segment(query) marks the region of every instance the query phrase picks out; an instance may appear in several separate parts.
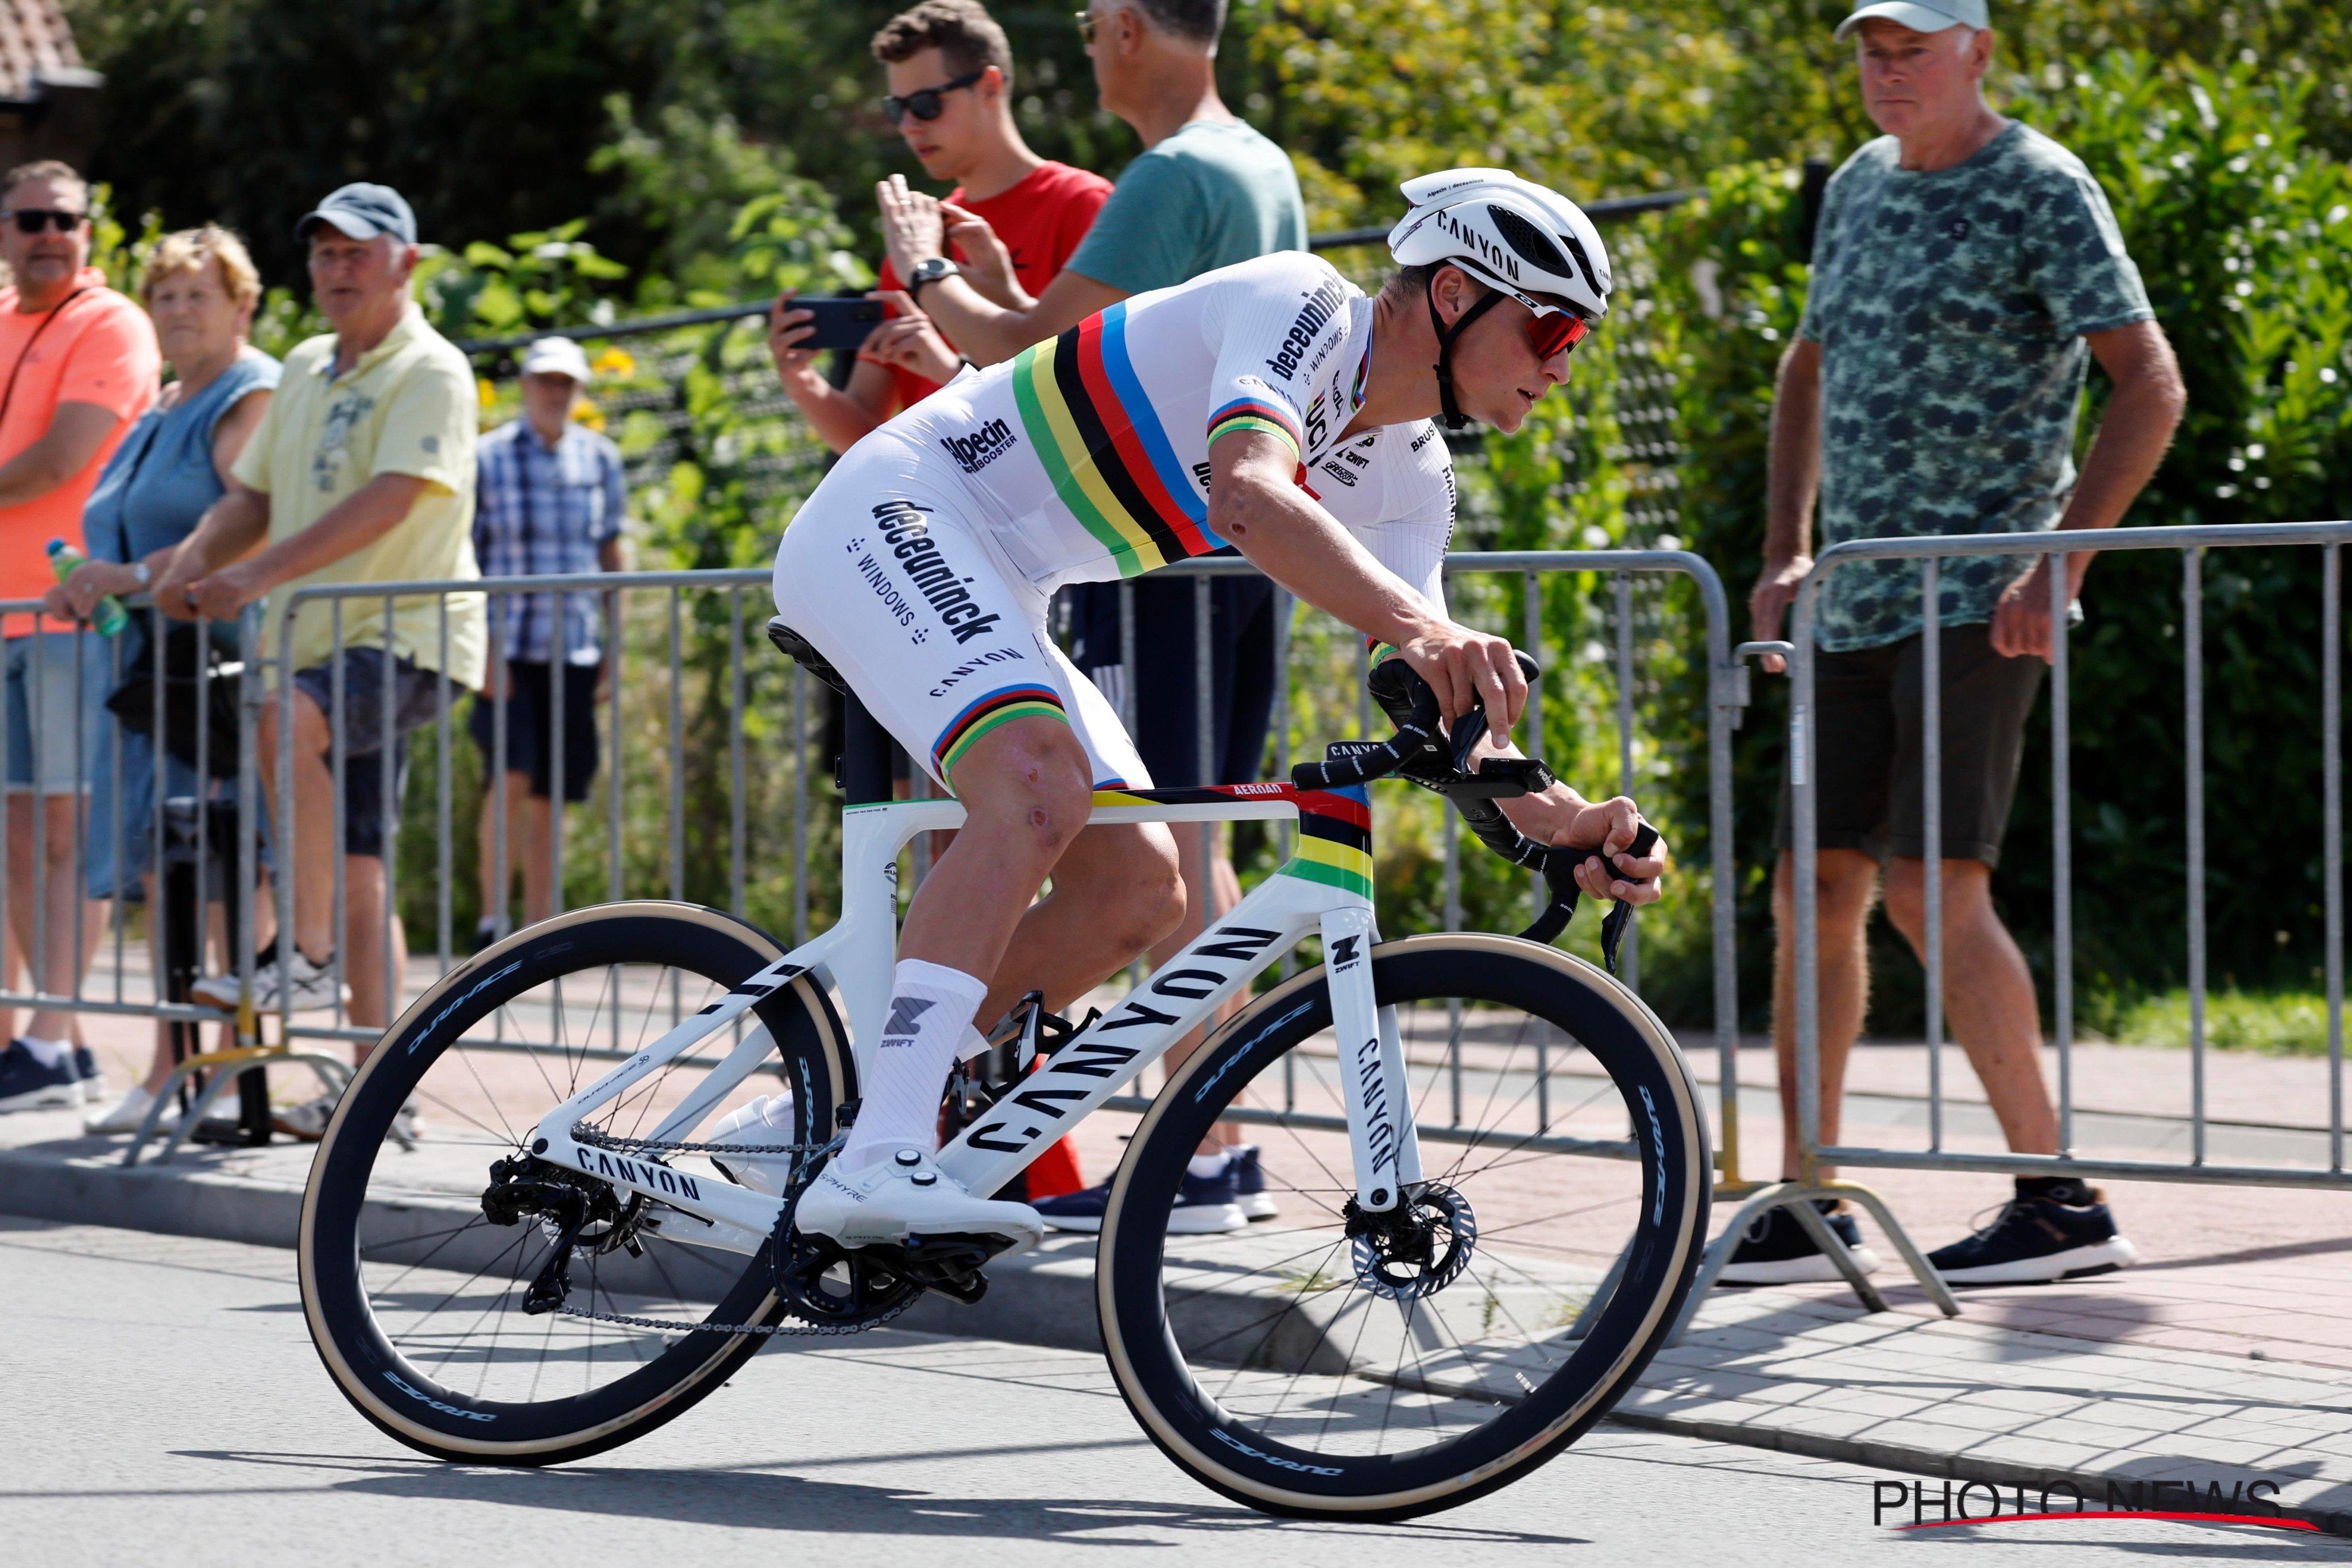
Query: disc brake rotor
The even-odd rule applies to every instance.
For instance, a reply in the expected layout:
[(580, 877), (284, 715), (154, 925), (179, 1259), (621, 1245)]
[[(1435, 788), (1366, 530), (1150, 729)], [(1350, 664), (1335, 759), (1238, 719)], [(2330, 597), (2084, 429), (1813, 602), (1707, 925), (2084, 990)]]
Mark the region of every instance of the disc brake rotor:
[(1395, 1210), (1364, 1213), (1351, 1200), (1343, 1207), (1351, 1246), (1351, 1260), (1358, 1282), (1370, 1292), (1387, 1300), (1422, 1299), (1444, 1290), (1458, 1278), (1475, 1252), (1477, 1234), (1476, 1219), (1466, 1199), (1453, 1187), (1429, 1182), (1413, 1190)]

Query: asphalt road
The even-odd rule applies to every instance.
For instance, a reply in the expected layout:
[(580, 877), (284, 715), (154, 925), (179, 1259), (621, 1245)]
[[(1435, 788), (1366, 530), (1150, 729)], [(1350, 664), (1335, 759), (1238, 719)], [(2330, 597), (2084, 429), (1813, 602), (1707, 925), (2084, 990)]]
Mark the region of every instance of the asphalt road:
[(1143, 1440), (1094, 1356), (884, 1331), (833, 1348), (771, 1350), (711, 1400), (634, 1446), (567, 1469), (530, 1471), (443, 1466), (400, 1448), (350, 1411), (318, 1364), (304, 1333), (287, 1252), (241, 1245), (0, 1218), (0, 1280), (14, 1327), (0, 1347), (9, 1436), (0, 1483), (0, 1551), (23, 1564), (571, 1562), (797, 1561), (833, 1563), (1135, 1562), (1171, 1549), (1296, 1568), (1360, 1567), (1371, 1553), (1419, 1568), (1512, 1562), (1770, 1565), (1943, 1559), (1937, 1547), (1968, 1543), (1967, 1563), (2352, 1562), (2352, 1542), (2266, 1530), (2128, 1521), (1976, 1526), (1904, 1533), (1872, 1522), (1874, 1471), (1605, 1427), (1529, 1479), (1480, 1502), (1407, 1526), (1321, 1525), (1268, 1521), (1195, 1487)]

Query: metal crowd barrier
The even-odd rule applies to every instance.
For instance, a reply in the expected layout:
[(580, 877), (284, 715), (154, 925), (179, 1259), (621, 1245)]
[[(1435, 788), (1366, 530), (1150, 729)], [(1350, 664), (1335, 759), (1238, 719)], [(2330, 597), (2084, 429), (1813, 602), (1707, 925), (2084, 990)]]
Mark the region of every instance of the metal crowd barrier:
[[(1741, 652), (1785, 651), (1793, 685), (1789, 719), (1790, 769), (1799, 1178), (1758, 1190), (1710, 1249), (1691, 1299), (1694, 1312), (1748, 1220), (1770, 1207), (1788, 1207), (1874, 1310), (1885, 1303), (1807, 1201), (1818, 1197), (1852, 1199), (1874, 1214), (1929, 1294), (1948, 1313), (1958, 1310), (1878, 1197), (1860, 1183), (1822, 1177), (1827, 1166), (2304, 1187), (2352, 1186), (2344, 1161), (2340, 546), (2352, 538), (2352, 522), (2160, 528), (1848, 541), (1822, 552), (1791, 608), (1791, 643), (1745, 644)], [(1927, 1145), (1916, 1149), (1822, 1143), (1815, 616), (1823, 581), (1841, 566), (1874, 559), (1918, 562), (1925, 623), (1935, 623), (1942, 560), (1969, 556), (2050, 557), (2140, 550), (2180, 550), (2187, 829), (2185, 892), (2189, 1009), (2190, 1156), (2183, 1161), (2086, 1155), (2076, 1149), (2073, 819), (2079, 804), (2070, 765), (2071, 704), (2066, 572), (2051, 571), (2053, 643), (2050, 699), (2053, 904), (2053, 1014), (2060, 1152), (2051, 1155), (1956, 1149), (1948, 1143), (1942, 1061), (1944, 958), (1941, 859), (1925, 858)], [(2209, 1160), (2205, 1018), (2208, 985), (2205, 914), (2203, 550), (2266, 547), (2319, 549), (2322, 643), (2318, 650), (2328, 1081), (2326, 1167)], [(1942, 842), (1940, 648), (1936, 637), (1922, 640), (1924, 820), (1927, 842)]]
[[(335, 649), (361, 604), (384, 614), (425, 601), (436, 656), (447, 664), (452, 595), (593, 594), (616, 667), (598, 716), (604, 760), (589, 803), (551, 813), (549, 855), (554, 912), (565, 908), (568, 872), (583, 853), (601, 862), (600, 896), (688, 895), (688, 622), (690, 614), (719, 641), (707, 675), (723, 685), (724, 739), (702, 755), (725, 771), (727, 872), (723, 894), (702, 881), (709, 900), (746, 915), (751, 888), (773, 877), (781, 857), (791, 870), (791, 936), (805, 941), (813, 915), (809, 868), (832, 803), (808, 678), (798, 668), (764, 672), (784, 734), (761, 744), (747, 734), (755, 660), (774, 662), (755, 632), (768, 613), (769, 572), (758, 569), (324, 585), (298, 589), (281, 608), (275, 659), (261, 659), (259, 614), (249, 612), (238, 631), (243, 658), (215, 677), (238, 681), (242, 720), (234, 737), (202, 736), (205, 746), (234, 745), (240, 767), (215, 793), (235, 821), (234, 852), (205, 872), (205, 904), (229, 886), (250, 891), (231, 945), (249, 1005), (235, 1022), (239, 1048), (258, 1051), (270, 1031), (281, 1051), (296, 1041), (373, 1043), (383, 1026), (346, 1011), (295, 1012), (285, 996), (254, 995), (255, 950), (293, 925), (293, 879), (268, 874), (275, 859), (258, 747), (261, 714), (292, 686), (290, 617), (305, 604), (325, 613)], [(1747, 674), (1731, 657), (1724, 590), (1706, 561), (1684, 550), (1457, 552), (1445, 564), (1450, 578), (1502, 576), (1514, 625), (1497, 625), (1556, 673), (1571, 654), (1546, 645), (1541, 586), (1550, 573), (1606, 573), (1620, 791), (1635, 794), (1637, 578), (1692, 580), (1703, 620), (1709, 786), (1705, 858), (1712, 872), (1710, 942), (1724, 1110), (1720, 1157), (1727, 1181), (1738, 1186), (1736, 902), (1729, 785), (1730, 737), (1747, 700)], [(371, 737), (355, 735), (338, 681), (329, 705), (335, 844), (343, 842), (345, 788), (354, 768), (376, 768), (387, 886), (375, 940), (387, 947), (402, 898), (400, 827), (429, 825), (432, 928), (424, 946), (435, 977), (467, 956), (455, 923), (455, 835), (475, 828), (457, 818), (458, 734), (466, 701), (494, 705), (486, 787), (505, 773), (503, 697), (479, 698), (446, 676), (434, 682), (433, 714), (410, 738), (429, 751), (428, 804), (395, 812), (390, 707)], [(127, 922), (117, 906), (111, 983), (57, 996), (0, 989), (0, 1005), (49, 1005), (195, 1022), (219, 1019), (219, 1012), (159, 1000), (125, 960)], [(746, 780), (754, 770), (788, 775), (791, 831), (755, 866)], [(1287, 769), (1297, 693), (1295, 603), (1278, 597), (1274, 767)], [(1447, 812), (1444, 829), (1444, 925), (1457, 930), (1464, 915), (1458, 825)], [(520, 831), (504, 818), (505, 790), (490, 789), (492, 878), (507, 888)], [(1208, 628), (1211, 577), (1254, 570), (1237, 559), (1208, 559), (1169, 569), (1193, 581), (1198, 629)], [(340, 853), (332, 877), (338, 988), (350, 970), (349, 891)], [(1131, 588), (1120, 595), (1127, 717), (1133, 717), (1134, 610)], [(293, 734), (278, 729), (278, 814), (293, 814)], [(1523, 732), (1541, 754), (1545, 704), (1565, 699), (1538, 685)], [(1358, 682), (1355, 733), (1374, 732), (1373, 712)], [(1668, 831), (1693, 864), (1699, 823)], [(1360, 642), (1329, 624), (1326, 650), (1343, 641), (1360, 673)], [(393, 966), (388, 1017), (404, 1007), (404, 969)], [(551, 683), (551, 729), (562, 733), (561, 680)], [(1638, 985), (1639, 943), (1629, 934), (1624, 973)], [(561, 746), (555, 747), (550, 796), (564, 795)], [(488, 1051), (523, 1049), (494, 1033), (475, 1044)], [(600, 817), (603, 844), (573, 841)], [(646, 789), (662, 794), (657, 811), (641, 810)], [(1423, 1118), (1440, 1127), (1447, 1114), (1433, 1105)], [(1574, 779), (1591, 791), (1610, 780)], [(1204, 664), (1212, 643), (1195, 638)]]

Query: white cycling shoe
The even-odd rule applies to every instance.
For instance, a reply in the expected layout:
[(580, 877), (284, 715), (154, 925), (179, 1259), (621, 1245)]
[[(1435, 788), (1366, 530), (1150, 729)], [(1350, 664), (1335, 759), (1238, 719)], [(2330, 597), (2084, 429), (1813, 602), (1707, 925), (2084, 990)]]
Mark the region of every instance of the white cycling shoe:
[(1036, 1246), (1045, 1226), (1037, 1211), (1027, 1204), (976, 1198), (952, 1178), (940, 1172), (925, 1152), (908, 1145), (860, 1170), (844, 1174), (837, 1162), (829, 1164), (800, 1198), (793, 1221), (801, 1233), (827, 1237), (848, 1249), (877, 1243), (902, 1243), (913, 1237), (967, 1235), (1000, 1236), (1010, 1242), (1009, 1253)]

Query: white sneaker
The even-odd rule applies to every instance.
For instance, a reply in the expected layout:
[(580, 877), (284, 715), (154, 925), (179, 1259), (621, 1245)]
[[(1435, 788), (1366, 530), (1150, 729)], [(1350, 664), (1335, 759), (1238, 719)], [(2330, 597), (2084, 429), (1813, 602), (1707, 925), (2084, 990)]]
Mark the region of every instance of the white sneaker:
[(309, 1102), (275, 1110), (271, 1123), (277, 1131), (301, 1141), (317, 1142), (322, 1139), (339, 1101), (339, 1095), (323, 1093)]
[(142, 1086), (133, 1085), (112, 1107), (101, 1113), (93, 1113), (84, 1118), (85, 1132), (94, 1135), (133, 1134), (138, 1130), (155, 1103), (156, 1096)]
[[(349, 1000), (349, 988), (336, 986), (331, 954), (325, 964), (314, 963), (297, 947), (293, 950), (290, 977), (292, 1010), (300, 1011), (331, 1009)], [(191, 999), (200, 1004), (234, 1013), (243, 993), (236, 975), (231, 974), (201, 978), (190, 988)], [(280, 979), (278, 956), (274, 952), (265, 957), (257, 957), (254, 976), (255, 1007), (261, 1011), (273, 1010), (279, 1006)]]
[[(721, 1119), (703, 1141), (713, 1145), (779, 1145), (796, 1142), (793, 1096), (788, 1092), (757, 1098)], [(793, 1156), (787, 1154), (710, 1155), (711, 1163), (731, 1182), (768, 1196), (782, 1197), (792, 1175)]]
[(1013, 1253), (1036, 1245), (1045, 1227), (1036, 1210), (1026, 1204), (975, 1198), (959, 1183), (939, 1171), (929, 1155), (910, 1145), (859, 1171), (844, 1175), (837, 1162), (830, 1164), (799, 1199), (793, 1224), (803, 1233), (828, 1237), (846, 1248), (906, 1241), (909, 1237), (972, 1234), (1000, 1236), (1011, 1240)]

